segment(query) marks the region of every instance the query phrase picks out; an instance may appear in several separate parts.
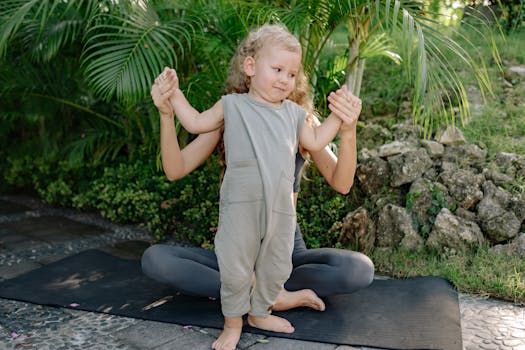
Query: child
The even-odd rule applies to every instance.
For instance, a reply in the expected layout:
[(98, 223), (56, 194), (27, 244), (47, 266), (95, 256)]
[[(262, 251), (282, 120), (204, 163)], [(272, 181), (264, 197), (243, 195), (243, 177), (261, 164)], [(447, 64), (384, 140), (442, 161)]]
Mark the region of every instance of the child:
[[(296, 38), (280, 25), (265, 25), (250, 33), (248, 37), (239, 47), (232, 61), (232, 67), (227, 85), (246, 84), (248, 93), (226, 95), (210, 109), (202, 113), (193, 109), (177, 86), (174, 91), (169, 91), (174, 111), (185, 128), (192, 133), (204, 133), (220, 128), (224, 123), (224, 139), (226, 155), (226, 170), (221, 190), (219, 227), (215, 240), (216, 252), (220, 266), (222, 311), (225, 317), (224, 331), (213, 344), (214, 349), (234, 349), (238, 342), (242, 328), (242, 316), (249, 311), (248, 322), (251, 326), (267, 330), (290, 333), (295, 331), (288, 321), (270, 314), (272, 305), (292, 271), (291, 257), (295, 219), (292, 191), (294, 172), (294, 161), (299, 141), (308, 150), (315, 151), (324, 148), (334, 137), (340, 126), (339, 113), (332, 113), (321, 126), (314, 128), (306, 121), (306, 111), (286, 98), (296, 92), (296, 76), (303, 77), (301, 69), (301, 48)], [(160, 79), (176, 78), (174, 70), (168, 70)], [(255, 283), (251, 295), (252, 278), (255, 272)]]

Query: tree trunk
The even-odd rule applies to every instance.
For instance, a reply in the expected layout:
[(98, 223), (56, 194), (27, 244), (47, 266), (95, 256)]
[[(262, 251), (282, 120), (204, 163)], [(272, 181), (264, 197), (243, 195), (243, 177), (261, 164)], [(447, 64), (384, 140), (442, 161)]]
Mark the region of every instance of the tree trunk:
[(360, 40), (355, 39), (351, 41), (349, 50), (349, 57), (347, 65), (347, 76), (345, 84), (346, 84), (348, 90), (352, 92), (355, 96), (359, 97), (361, 87), (362, 83), (362, 79), (365, 66), (365, 59), (359, 59), (359, 52)]

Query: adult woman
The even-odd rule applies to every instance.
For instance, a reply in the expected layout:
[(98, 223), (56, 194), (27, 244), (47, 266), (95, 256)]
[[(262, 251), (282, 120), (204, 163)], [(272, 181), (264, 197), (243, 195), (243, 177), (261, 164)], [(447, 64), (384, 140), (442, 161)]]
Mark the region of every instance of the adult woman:
[[(373, 278), (373, 265), (369, 258), (361, 253), (331, 248), (307, 249), (303, 240), (298, 226), (296, 226), (295, 241), (292, 259), (293, 271), (272, 308), (277, 311), (302, 306), (306, 306), (321, 311), (326, 308), (320, 297), (336, 294), (349, 293), (368, 286)], [(196, 247), (192, 248), (166, 245), (154, 245), (145, 251), (142, 260), (143, 273), (154, 279), (170, 284), (182, 293), (216, 298), (220, 296), (220, 282), (217, 259), (213, 251)], [(161, 117), (161, 152), (164, 171), (170, 180), (180, 179), (195, 169), (213, 152), (221, 137), (221, 131), (217, 130), (199, 135), (181, 151), (177, 141), (173, 117), (174, 112), (168, 98), (173, 94), (175, 82), (164, 75), (158, 77), (152, 88), (152, 97)], [(349, 116), (350, 122), (343, 123), (340, 129), (339, 159), (327, 148), (309, 155), (332, 188), (341, 193), (347, 193), (352, 185), (356, 166), (356, 130), (357, 116)], [(305, 158), (299, 151), (296, 156), (295, 169), (294, 198), (296, 203), (301, 171)], [(343, 110), (350, 111), (349, 100), (343, 96), (337, 96)]]

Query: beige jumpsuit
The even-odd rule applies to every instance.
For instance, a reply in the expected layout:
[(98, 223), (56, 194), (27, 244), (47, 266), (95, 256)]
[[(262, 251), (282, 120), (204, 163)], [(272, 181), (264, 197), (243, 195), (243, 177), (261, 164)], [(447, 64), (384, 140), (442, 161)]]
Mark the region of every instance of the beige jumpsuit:
[[(226, 164), (226, 170), (220, 192), (219, 228), (215, 238), (215, 249), (218, 260), (221, 279), (221, 299), (223, 315), (227, 317), (237, 317), (248, 313), (254, 316), (266, 316), (292, 270), (292, 254), (296, 221), (293, 200), (294, 167), (299, 135), (304, 122), (306, 112), (295, 103), (286, 100), (279, 106), (275, 106), (255, 100), (246, 94), (231, 94), (223, 97), (224, 113), (224, 137)], [(252, 279), (254, 272), (256, 282), (251, 295)]]

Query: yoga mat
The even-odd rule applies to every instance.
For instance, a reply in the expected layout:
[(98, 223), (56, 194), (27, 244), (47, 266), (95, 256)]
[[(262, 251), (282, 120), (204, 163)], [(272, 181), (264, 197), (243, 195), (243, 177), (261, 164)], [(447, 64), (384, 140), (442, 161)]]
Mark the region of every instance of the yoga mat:
[[(325, 298), (326, 312), (319, 312), (304, 308), (274, 313), (288, 319), (295, 326), (296, 332), (291, 335), (261, 331), (247, 326), (244, 331), (278, 337), (357, 346), (367, 346), (391, 349), (433, 349), (462, 350), (460, 318), (457, 291), (448, 281), (438, 277), (430, 276), (399, 280), (374, 280), (371, 286), (355, 293)], [(12, 279), (0, 283), (0, 297), (39, 304), (73, 308), (157, 321), (216, 328), (223, 328), (219, 301), (180, 295), (170, 287), (153, 281), (141, 273), (140, 261), (120, 258), (98, 250), (89, 250), (66, 258)]]

